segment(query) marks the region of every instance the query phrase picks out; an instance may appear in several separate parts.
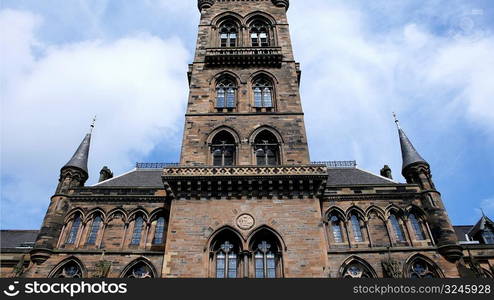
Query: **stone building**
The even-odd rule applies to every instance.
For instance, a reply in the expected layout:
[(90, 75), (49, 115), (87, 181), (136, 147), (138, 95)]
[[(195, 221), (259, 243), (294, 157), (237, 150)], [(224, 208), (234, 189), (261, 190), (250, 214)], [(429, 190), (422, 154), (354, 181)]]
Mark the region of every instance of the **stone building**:
[[(195, 57), (188, 71), (190, 92), (186, 114), (180, 164), (137, 164), (135, 169), (115, 177), (106, 166), (100, 173), (100, 183), (85, 187), (91, 135), (87, 134), (71, 159), (61, 170), (58, 187), (50, 202), (44, 221), (30, 252), (12, 250), (22, 261), (16, 264), (2, 261), (3, 272), (15, 265), (14, 276), (35, 277), (232, 277), (238, 278), (309, 277), (436, 277), (491, 276), (494, 262), (494, 247), (492, 239), (492, 222), (486, 218), (459, 239), (446, 213), (440, 194), (435, 188), (429, 164), (418, 153), (397, 122), (403, 160), (402, 173), (407, 182), (400, 183), (392, 179), (390, 168), (385, 166), (379, 175), (358, 168), (355, 162), (310, 163), (309, 153), (299, 90), (301, 70), (293, 55), (287, 18), (288, 0), (198, 0), (198, 7), (201, 13)], [(464, 243), (481, 239), (483, 244)]]

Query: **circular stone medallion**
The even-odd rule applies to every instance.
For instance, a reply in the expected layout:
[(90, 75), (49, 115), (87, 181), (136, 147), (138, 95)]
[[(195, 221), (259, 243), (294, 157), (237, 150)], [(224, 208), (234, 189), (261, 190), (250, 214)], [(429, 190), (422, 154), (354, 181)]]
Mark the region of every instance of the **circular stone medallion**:
[(247, 230), (253, 227), (255, 222), (253, 217), (249, 214), (241, 214), (237, 219), (237, 225), (240, 229)]

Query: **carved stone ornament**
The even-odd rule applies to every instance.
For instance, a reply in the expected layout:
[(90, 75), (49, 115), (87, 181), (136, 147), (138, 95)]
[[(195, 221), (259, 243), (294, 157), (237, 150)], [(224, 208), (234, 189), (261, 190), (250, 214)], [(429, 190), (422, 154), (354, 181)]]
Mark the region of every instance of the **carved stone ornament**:
[(382, 264), (384, 275), (387, 278), (402, 278), (403, 275), (401, 270), (402, 268), (401, 263), (395, 260), (392, 259), (382, 260)]
[(251, 215), (247, 214), (241, 214), (237, 219), (236, 223), (239, 228), (245, 230), (247, 230), (253, 227), (255, 223), (254, 219)]

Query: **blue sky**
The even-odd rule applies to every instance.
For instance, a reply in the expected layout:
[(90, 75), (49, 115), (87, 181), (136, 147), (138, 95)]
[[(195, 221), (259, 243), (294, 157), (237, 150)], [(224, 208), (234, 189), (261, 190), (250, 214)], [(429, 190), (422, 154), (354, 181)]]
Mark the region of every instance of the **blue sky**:
[[(361, 168), (377, 173), (384, 164), (390, 164), (396, 179), (402, 182), (400, 148), (391, 113), (397, 111), (403, 127), (421, 154), (431, 165), (434, 179), (454, 224), (472, 224), (479, 218), (481, 206), (492, 218), (494, 214), (494, 2), (487, 0), (479, 1), (438, 0), (366, 1), (322, 0), (300, 1), (292, 0), (288, 14), (296, 59), (301, 62), (302, 74), (301, 90), (312, 160), (357, 160)], [(91, 147), (88, 184), (95, 184), (102, 166), (107, 165), (117, 174), (131, 170), (136, 161), (169, 162), (178, 161), (187, 93), (186, 65), (192, 61), (199, 17), (195, 1), (153, 0), (136, 1), (96, 0), (92, 1), (18, 0), (2, 0), (0, 9), (1, 83), (1, 229), (38, 229), (57, 183), (60, 169), (68, 160), (88, 129), (93, 114), (98, 116)]]

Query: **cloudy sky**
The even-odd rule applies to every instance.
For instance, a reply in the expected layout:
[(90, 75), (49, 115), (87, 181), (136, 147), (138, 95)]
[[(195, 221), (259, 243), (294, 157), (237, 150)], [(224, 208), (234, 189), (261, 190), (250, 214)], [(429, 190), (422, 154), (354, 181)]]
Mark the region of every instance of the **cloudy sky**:
[[(401, 158), (397, 134), (391, 112), (396, 111), (406, 132), (422, 155), (431, 164), (434, 178), (454, 224), (472, 224), (479, 218), (481, 209), (494, 218), (494, 3), (490, 0), (404, 0), (398, 1), (292, 0), (289, 15), (295, 55), (303, 70), (301, 89), (312, 160), (357, 160), (360, 167), (376, 173), (385, 164), (389, 164), (398, 180), (404, 181), (400, 174)], [(117, 174), (131, 170), (136, 162), (178, 162), (187, 93), (186, 65), (192, 62), (199, 16), (195, 0), (154, 0), (132, 1), (102, 0), (1, 0), (0, 15), (1, 181), (1, 229), (38, 229), (57, 183), (60, 169), (69, 159), (87, 131), (93, 115), (98, 117), (91, 146), (89, 185), (96, 182), (102, 166), (107, 165)]]

